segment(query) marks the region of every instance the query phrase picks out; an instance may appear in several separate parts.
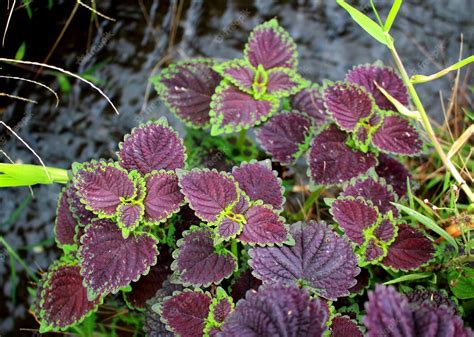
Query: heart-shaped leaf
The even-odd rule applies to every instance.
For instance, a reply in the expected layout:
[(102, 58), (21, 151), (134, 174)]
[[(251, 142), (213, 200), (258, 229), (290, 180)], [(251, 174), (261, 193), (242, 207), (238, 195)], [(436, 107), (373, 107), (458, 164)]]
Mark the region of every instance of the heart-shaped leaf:
[(242, 91), (247, 93), (252, 94), (253, 90), (253, 86), (254, 80), (256, 73), (256, 68), (244, 60), (236, 59), (229, 61), (214, 65), (214, 68), (222, 77), (230, 82), (237, 87)]
[(373, 233), (376, 238), (381, 241), (385, 242), (389, 242), (393, 240), (396, 234), (396, 228), (394, 224), (388, 219), (383, 219), (377, 227), (375, 228)]
[(306, 114), (313, 119), (316, 125), (322, 125), (326, 120), (328, 115), (327, 114), (324, 105), (324, 101), (317, 85), (314, 85), (309, 88), (304, 89), (300, 91), (295, 95), (291, 97), (290, 104), (293, 109)]
[(378, 157), (379, 164), (376, 166), (375, 170), (378, 176), (385, 179), (386, 183), (392, 186), (399, 198), (403, 197), (407, 192), (407, 179), (411, 180), (411, 176), (406, 167), (401, 163), (395, 159), (385, 154), (381, 153)]
[(128, 170), (137, 170), (143, 175), (150, 173), (155, 170), (174, 170), (178, 168), (183, 168), (186, 158), (185, 149), (182, 140), (172, 128), (168, 126), (166, 119), (161, 119), (155, 122), (150, 122), (133, 129), (131, 134), (127, 135), (124, 140), (119, 146), (120, 150), (118, 154), (120, 165)]
[(295, 241), (295, 246), (269, 247), (254, 248), (249, 251), (250, 258), (249, 263), (253, 270), (254, 275), (265, 283), (280, 282), (286, 284), (302, 284), (308, 286), (319, 295), (328, 299), (335, 299), (349, 294), (349, 289), (357, 283), (355, 278), (361, 270), (357, 267), (357, 259), (348, 241), (344, 238), (338, 236), (323, 223), (311, 222), (305, 223), (299, 222), (290, 226), (290, 232)]
[(117, 209), (118, 213), (117, 224), (122, 229), (122, 233), (127, 237), (131, 231), (135, 229), (138, 225), (143, 216), (144, 212), (144, 206), (141, 204), (122, 204)]
[(415, 127), (410, 124), (407, 120), (399, 116), (385, 116), (382, 124), (374, 133), (372, 137), (372, 143), (380, 150), (396, 154), (407, 155), (414, 155), (419, 153), (422, 149), (422, 141), (418, 132)]
[(305, 80), (295, 71), (291, 69), (282, 67), (273, 68), (268, 71), (268, 80), (266, 86), (266, 93), (275, 97), (287, 97), (295, 94), (304, 88), (309, 86), (309, 82)]
[(348, 316), (337, 316), (332, 319), (331, 328), (330, 326), (331, 333), (330, 337), (365, 337), (355, 321), (351, 320)]

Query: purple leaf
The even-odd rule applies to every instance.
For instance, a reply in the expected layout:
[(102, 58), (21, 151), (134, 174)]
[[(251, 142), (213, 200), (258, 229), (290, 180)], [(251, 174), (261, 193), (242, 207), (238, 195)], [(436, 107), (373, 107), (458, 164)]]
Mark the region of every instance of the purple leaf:
[(367, 92), (356, 85), (348, 83), (337, 83), (328, 87), (324, 92), (324, 102), (328, 112), (330, 113), (335, 121), (343, 130), (350, 131), (354, 131), (357, 125), (362, 119), (371, 116), (373, 109), (373, 103), (371, 97)]
[(363, 230), (375, 224), (378, 217), (378, 213), (376, 209), (368, 204), (362, 199), (336, 199), (332, 205), (331, 212), (335, 220), (345, 232), (349, 239), (360, 245), (364, 243), (365, 239), (364, 238)]
[(161, 119), (155, 122), (150, 122), (132, 130), (131, 134), (127, 135), (124, 140), (119, 146), (120, 150), (118, 154), (120, 165), (128, 170), (136, 170), (144, 175), (155, 170), (173, 170), (184, 167), (186, 157), (185, 150), (182, 140), (173, 129), (169, 127), (165, 119)]
[(168, 107), (173, 112), (186, 123), (196, 127), (204, 127), (208, 125), (210, 120), (209, 116), (211, 97), (214, 93), (222, 77), (212, 70), (213, 62), (206, 60), (181, 62), (171, 66), (166, 69), (157, 77), (152, 80), (159, 95)]
[(266, 204), (271, 205), (276, 210), (281, 210), (283, 206), (284, 200), (283, 193), (284, 191), (281, 185), (281, 181), (277, 176), (277, 172), (272, 170), (271, 162), (267, 160), (267, 161), (243, 163), (238, 167), (234, 167), (232, 171), (233, 176), (239, 185), (240, 189), (253, 201), (261, 200)]
[(267, 94), (277, 97), (286, 97), (295, 94), (310, 84), (300, 76), (296, 71), (286, 68), (274, 68), (268, 71), (268, 81), (266, 85), (266, 90)]
[(219, 215), (229, 206), (237, 202), (239, 196), (238, 194), (237, 185), (231, 176), (225, 173), (203, 169), (193, 169), (192, 171), (179, 173), (180, 177), (179, 182), (182, 192), (188, 201), (190, 206), (195, 212), (198, 217), (205, 221), (212, 222), (216, 221)]
[(364, 337), (363, 333), (358, 326), (357, 323), (352, 320), (346, 316), (337, 316), (333, 318), (330, 330), (331, 330), (331, 337)]
[(94, 298), (100, 295), (104, 295), (117, 292), (120, 288), (128, 286), (133, 281), (138, 281), (141, 275), (147, 274), (151, 266), (156, 264), (158, 252), (157, 247), (157, 240), (149, 234), (132, 234), (128, 238), (124, 239), (120, 230), (113, 222), (104, 219), (96, 221), (89, 225), (81, 240), (82, 242), (79, 252), (82, 263), (81, 270), (85, 283), (89, 290), (89, 297)]
[(72, 265), (57, 265), (50, 270), (44, 277), (44, 281), (39, 302), (40, 316), (41, 325), (40, 330), (41, 333), (53, 330), (64, 330), (68, 327), (81, 321), (91, 312), (95, 310), (102, 301), (101, 297), (91, 301), (87, 298), (87, 290), (83, 284), (83, 279), (80, 273), (80, 267)]
[(268, 97), (269, 98), (256, 99), (247, 93), (241, 91), (224, 80), (219, 86), (212, 98), (210, 117), (212, 126), (211, 135), (217, 135), (223, 133), (232, 133), (258, 125), (273, 115), (279, 107), (279, 99)]
[(247, 292), (246, 298), (238, 302), (236, 308), (227, 318), (222, 327), (222, 337), (243, 337), (266, 336), (293, 336), (322, 337), (327, 328), (326, 325), (329, 315), (325, 303), (321, 300), (317, 298), (311, 298), (307, 290), (301, 289), (294, 285), (287, 287), (278, 284), (270, 286), (261, 286), (258, 291), (251, 291)]
[(145, 176), (146, 189), (147, 193), (144, 200), (145, 212), (145, 218), (148, 223), (156, 224), (165, 220), (178, 211), (184, 202), (184, 195), (180, 192), (178, 184), (178, 177), (173, 172), (167, 171), (155, 171)]
[(365, 153), (351, 149), (346, 143), (347, 138), (347, 134), (340, 130), (335, 125), (331, 125), (313, 139), (308, 158), (311, 178), (316, 184), (339, 184), (366, 173), (370, 168), (376, 166), (376, 158), (370, 153)]
[(292, 96), (290, 102), (291, 107), (296, 110), (302, 112), (306, 114), (313, 119), (316, 125), (320, 125), (324, 123), (327, 118), (327, 114), (325, 110), (324, 103), (322, 96), (319, 91), (319, 87), (314, 85), (312, 87), (299, 91), (296, 95)]
[(361, 180), (358, 180), (353, 184), (346, 187), (342, 194), (343, 196), (362, 197), (363, 199), (371, 201), (373, 205), (377, 207), (379, 211), (383, 214), (392, 211), (393, 215), (397, 216), (398, 212), (395, 206), (390, 203), (396, 201), (396, 196), (387, 185), (382, 182), (371, 177), (369, 177)]
[(76, 221), (80, 226), (86, 226), (92, 222), (97, 216), (92, 212), (86, 209), (86, 205), (85, 205), (80, 201), (80, 197), (74, 184), (74, 180), (71, 180), (71, 183), (66, 191), (66, 199), (72, 214)]
[(252, 274), (251, 269), (247, 268), (239, 273), (235, 278), (231, 286), (231, 295), (235, 303), (236, 302), (245, 296), (246, 292), (252, 289), (256, 291), (262, 283), (259, 279), (255, 278)]
[(211, 303), (211, 297), (201, 292), (193, 291), (185, 291), (175, 295), (165, 300), (161, 307), (161, 312), (162, 318), (175, 334), (184, 337), (196, 337), (203, 336), (204, 332), (205, 322), (208, 316)]
[(447, 295), (440, 291), (417, 288), (406, 294), (407, 298), (410, 303), (418, 305), (427, 304), (433, 308), (438, 308), (441, 306), (445, 306), (451, 309), (454, 314), (458, 312), (456, 305), (452, 300), (447, 297)]
[(397, 194), (399, 198), (403, 197), (407, 192), (407, 177), (411, 180), (411, 176), (406, 167), (401, 163), (395, 159), (385, 154), (381, 153), (378, 158), (379, 162), (375, 169), (378, 176), (384, 178), (386, 182), (392, 186), (394, 190)]
[(172, 268), (175, 272), (175, 276), (185, 285), (202, 286), (206, 287), (213, 283), (218, 284), (225, 278), (230, 276), (234, 271), (237, 265), (233, 256), (225, 250), (217, 251), (217, 247), (214, 247), (213, 234), (211, 228), (198, 228), (184, 233), (184, 238), (178, 242), (178, 248), (173, 254), (175, 260), (172, 265)]
[(348, 290), (353, 294), (359, 294), (363, 291), (368, 287), (370, 282), (371, 274), (367, 269), (363, 268), (362, 268), (360, 273), (356, 276), (357, 284), (352, 287)]
[(365, 248), (365, 260), (369, 262), (371, 262), (378, 261), (384, 257), (385, 253), (385, 252), (382, 246), (373, 239), (369, 239)]
[(396, 229), (394, 224), (388, 219), (385, 219), (381, 221), (381, 222), (374, 231), (374, 236), (379, 240), (383, 242), (389, 242), (394, 238)]
[(291, 68), (296, 70), (297, 66), (297, 58), (296, 45), (289, 34), (281, 27), (279, 25), (275, 18), (255, 27), (250, 36), (244, 51), (246, 59), (255, 67), (261, 64), (266, 70), (276, 67), (282, 67)]
[(395, 107), (390, 102), (376, 86), (375, 82), (389, 93), (393, 97), (405, 106), (408, 105), (408, 93), (401, 78), (391, 69), (386, 67), (370, 66), (358, 66), (349, 71), (346, 76), (346, 80), (359, 85), (363, 87), (374, 97), (376, 105), (381, 109), (386, 110), (392, 110), (396, 111)]
[(232, 302), (230, 302), (228, 298), (225, 298), (218, 300), (216, 304), (211, 308), (213, 317), (214, 320), (219, 323), (223, 323), (226, 317), (231, 313), (232, 309)]
[(118, 208), (118, 226), (124, 230), (128, 233), (137, 227), (144, 214), (144, 208), (142, 204), (121, 204)]
[(306, 150), (312, 131), (312, 124), (311, 119), (304, 115), (296, 112), (285, 112), (272, 117), (267, 123), (257, 129), (257, 139), (265, 151), (272, 156), (273, 160), (278, 161), (285, 165), (290, 165)]
[(220, 75), (244, 92), (251, 94), (253, 90), (253, 84), (256, 73), (256, 69), (244, 60), (237, 59), (225, 62), (215, 65), (214, 68)]
[(410, 124), (406, 119), (398, 116), (385, 116), (382, 124), (374, 133), (372, 137), (372, 143), (381, 150), (396, 154), (409, 155), (414, 155), (419, 153), (422, 149), (422, 141), (418, 132), (415, 127)]
[(383, 265), (396, 269), (408, 270), (415, 269), (426, 263), (433, 257), (434, 249), (432, 242), (421, 232), (405, 224), (399, 225), (398, 235), (389, 248), (387, 256), (381, 261)]
[(289, 240), (290, 238), (283, 218), (278, 215), (270, 206), (264, 205), (258, 203), (253, 205), (245, 212), (244, 216), (246, 220), (241, 234), (237, 236), (237, 240), (252, 245), (256, 244), (261, 245), (281, 244)]
[(243, 216), (249, 207), (249, 198), (241, 192), (239, 200), (232, 208), (232, 212), (223, 218), (218, 225), (218, 229), (217, 232), (222, 239), (227, 240), (231, 238), (235, 238), (239, 234), (240, 234), (243, 228), (243, 224), (242, 219), (235, 218), (235, 215)]
[(265, 283), (281, 282), (286, 284), (301, 283), (310, 287), (319, 295), (328, 299), (333, 299), (350, 294), (348, 289), (356, 284), (355, 278), (360, 271), (357, 265), (357, 259), (348, 241), (344, 238), (338, 236), (323, 223), (311, 222), (305, 223), (298, 222), (290, 226), (290, 231), (295, 241), (295, 245), (291, 246), (254, 248), (249, 251), (249, 265), (254, 269), (253, 274)]
[(76, 226), (79, 226), (77, 221), (70, 210), (69, 205), (67, 199), (70, 192), (70, 185), (67, 185), (62, 191), (59, 198), (54, 229), (56, 239), (59, 246), (66, 245), (71, 245), (75, 244)]

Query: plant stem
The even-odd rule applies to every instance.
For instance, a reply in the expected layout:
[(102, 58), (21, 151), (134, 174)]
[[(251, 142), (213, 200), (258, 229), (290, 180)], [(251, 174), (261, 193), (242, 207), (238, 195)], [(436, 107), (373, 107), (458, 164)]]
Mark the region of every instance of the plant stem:
[(25, 269), (25, 270), (35, 282), (38, 282), (39, 280), (35, 273), (31, 270), (29, 266), (19, 257), (15, 251), (1, 235), (0, 238), (0, 244), (1, 244), (5, 247), (9, 254), (19, 262)]
[(238, 253), (238, 245), (236, 240), (234, 239), (232, 239), (231, 242), (231, 250), (232, 256), (233, 254), (237, 261), (237, 263), (239, 258)]
[(247, 137), (247, 129), (242, 129), (244, 130), (241, 130), (239, 137), (236, 144), (239, 150), (243, 150), (241, 149), (245, 146), (245, 142)]
[(312, 192), (311, 193), (307, 199), (306, 199), (302, 209), (303, 217), (305, 217), (308, 213), (310, 209), (316, 200), (317, 200), (324, 189), (324, 186), (319, 186)]
[(466, 194), (471, 204), (474, 203), (474, 194), (452, 162), (447, 157), (441, 145), (438, 140), (430, 122), (429, 118), (419, 97), (413, 85), (394, 46), (389, 48), (400, 73), (414, 103), (421, 116), (421, 122), (434, 147), (441, 159), (446, 169), (449, 170), (454, 178)]

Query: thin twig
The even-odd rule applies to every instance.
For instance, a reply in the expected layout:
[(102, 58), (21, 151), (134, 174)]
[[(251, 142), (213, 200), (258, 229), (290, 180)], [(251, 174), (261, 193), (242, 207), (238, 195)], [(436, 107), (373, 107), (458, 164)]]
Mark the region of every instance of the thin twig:
[(5, 41), (6, 36), (10, 22), (14, 9), (16, 2), (16, 0), (13, 0), (12, 6), (10, 11), (9, 14), (6, 25), (5, 30), (3, 36), (2, 43), (2, 47), (4, 47)]
[(0, 96), (4, 96), (28, 102), (35, 104), (39, 103), (37, 101), (26, 98), (19, 96), (14, 95), (1, 92), (0, 91)]
[(0, 75), (0, 78), (5, 78), (17, 80), (24, 81), (28, 82), (33, 83), (42, 87), (46, 89), (52, 93), (55, 96), (56, 100), (56, 107), (58, 107), (59, 103), (59, 98), (56, 92), (51, 88), (39, 82), (35, 81), (20, 77), (8, 76), (6, 76)]
[(112, 21), (116, 22), (116, 19), (109, 17), (101, 13), (95, 9), (83, 3), (82, 1), (78, 0), (77, 1), (77, 3), (88, 9), (93, 12), (93, 13), (106, 19)]

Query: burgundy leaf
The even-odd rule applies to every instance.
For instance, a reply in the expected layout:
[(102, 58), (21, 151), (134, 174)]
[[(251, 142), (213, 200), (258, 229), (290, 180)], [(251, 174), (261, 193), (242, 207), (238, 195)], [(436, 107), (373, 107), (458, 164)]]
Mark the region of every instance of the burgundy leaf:
[(356, 285), (355, 285), (348, 290), (353, 294), (357, 294), (359, 293), (369, 286), (371, 275), (367, 269), (363, 268), (361, 268), (361, 272), (357, 275), (356, 279), (357, 281)]
[(229, 239), (234, 237), (241, 233), (243, 227), (242, 223), (233, 220), (226, 217), (226, 218), (222, 219), (218, 226), (218, 233), (221, 238), (225, 240), (229, 240)]
[(295, 94), (305, 87), (308, 87), (308, 82), (301, 77), (296, 71), (286, 68), (272, 68), (268, 73), (268, 81), (266, 85), (266, 92), (270, 95), (278, 97), (286, 97)]
[(97, 216), (92, 212), (86, 209), (86, 205), (85, 205), (80, 201), (80, 197), (74, 184), (74, 180), (71, 180), (71, 183), (68, 188), (65, 192), (67, 201), (72, 214), (78, 224), (82, 226), (86, 226), (92, 222)]
[(413, 304), (418, 305), (427, 304), (434, 308), (437, 308), (443, 305), (451, 309), (454, 314), (458, 312), (456, 305), (446, 294), (441, 291), (432, 290), (417, 288), (406, 294), (408, 301)]
[(411, 180), (411, 176), (409, 172), (405, 166), (401, 163), (395, 159), (385, 154), (381, 153), (378, 158), (379, 162), (375, 169), (378, 176), (384, 178), (386, 182), (392, 186), (394, 190), (397, 194), (399, 198), (403, 197), (407, 192), (407, 177)]
[(171, 111), (172, 111), (185, 122), (196, 127), (203, 127), (209, 124), (209, 116), (211, 97), (222, 78), (212, 69), (213, 63), (210, 61), (197, 60), (177, 63), (162, 71), (160, 75), (153, 79), (154, 84), (159, 95), (164, 101)]
[(82, 238), (82, 245), (79, 252), (82, 263), (81, 269), (81, 273), (88, 288), (90, 297), (94, 298), (100, 295), (104, 295), (117, 292), (120, 288), (128, 286), (133, 281), (138, 281), (141, 275), (148, 273), (150, 267), (156, 264), (158, 252), (156, 244), (157, 240), (149, 234), (132, 234), (128, 238), (124, 239), (120, 230), (114, 223), (108, 220), (99, 220), (94, 222), (87, 228), (85, 233)]
[(346, 316), (337, 316), (333, 318), (330, 330), (331, 330), (331, 337), (364, 337), (363, 333), (358, 326), (357, 323), (352, 320)]
[(290, 165), (306, 150), (307, 144), (312, 132), (312, 124), (311, 119), (304, 115), (296, 112), (286, 112), (273, 117), (267, 123), (257, 129), (257, 139), (265, 151), (272, 156), (273, 160), (278, 161), (285, 165)]
[(276, 171), (272, 171), (271, 162), (269, 161), (263, 161), (259, 162), (243, 163), (238, 167), (234, 167), (232, 171), (233, 176), (239, 185), (240, 189), (244, 191), (249, 198), (253, 201), (261, 200), (266, 204), (271, 205), (276, 210), (281, 210), (284, 202), (283, 191), (280, 180), (278, 179)]
[(310, 286), (319, 295), (328, 299), (333, 299), (350, 294), (348, 289), (356, 284), (355, 278), (360, 271), (357, 265), (357, 259), (348, 241), (344, 238), (338, 236), (323, 223), (311, 222), (305, 223), (298, 222), (290, 226), (290, 231), (295, 241), (295, 246), (270, 247), (254, 248), (249, 251), (249, 265), (254, 269), (253, 274), (265, 283), (274, 283), (278, 282), (287, 284), (300, 283)]
[(180, 173), (180, 183), (181, 191), (184, 195), (189, 203), (190, 207), (194, 210), (197, 216), (203, 220), (211, 222), (216, 221), (218, 216), (229, 206), (235, 203), (238, 199), (238, 194), (237, 185), (231, 177), (225, 173), (220, 173), (214, 170), (211, 171), (203, 169), (193, 169), (192, 171)]
[(266, 70), (276, 67), (282, 67), (291, 68), (296, 70), (297, 64), (297, 60), (296, 45), (289, 34), (281, 27), (279, 25), (277, 19), (273, 19), (255, 27), (250, 36), (244, 52), (245, 56), (251, 64), (255, 67), (261, 64)]
[(362, 119), (371, 116), (373, 109), (373, 105), (371, 97), (367, 92), (356, 85), (349, 83), (337, 83), (327, 88), (324, 92), (324, 102), (328, 112), (330, 113), (335, 121), (343, 130), (354, 131), (357, 125)]
[(375, 83), (376, 83), (383, 88), (393, 97), (405, 106), (408, 105), (408, 93), (406, 88), (403, 83), (402, 79), (391, 69), (386, 67), (370, 66), (358, 66), (349, 71), (346, 76), (346, 80), (364, 87), (374, 98), (378, 107), (384, 110), (392, 110), (396, 111), (395, 107), (390, 102), (377, 87)]
[(212, 308), (213, 319), (217, 322), (219, 323), (223, 323), (226, 317), (231, 313), (232, 309), (232, 304), (227, 297), (222, 299), (218, 300), (216, 304)]
[(332, 205), (331, 212), (335, 220), (342, 228), (349, 239), (360, 245), (364, 243), (365, 239), (364, 238), (363, 230), (375, 224), (378, 217), (378, 213), (376, 209), (368, 204), (363, 199), (336, 199)]
[(161, 313), (162, 317), (175, 334), (184, 337), (196, 337), (203, 336), (204, 332), (205, 322), (208, 316), (211, 303), (211, 297), (201, 292), (193, 291), (185, 291), (174, 295), (170, 298), (165, 300), (161, 307)]
[(326, 325), (329, 315), (327, 308), (324, 302), (317, 298), (311, 298), (307, 290), (301, 289), (294, 285), (287, 287), (280, 284), (269, 286), (261, 286), (258, 291), (251, 290), (247, 293), (246, 298), (238, 302), (236, 308), (227, 318), (222, 327), (222, 337), (243, 337), (266, 336), (293, 336), (322, 337), (327, 328)]
[(256, 73), (256, 69), (254, 67), (244, 60), (237, 59), (230, 61), (221, 63), (213, 67), (219, 74), (236, 86), (241, 90), (248, 93), (252, 93), (253, 88), (253, 84)]
[(62, 191), (59, 198), (54, 229), (56, 239), (59, 245), (71, 245), (75, 244), (75, 230), (78, 225), (78, 221), (74, 218), (73, 214), (70, 210), (69, 205), (67, 200), (70, 187), (68, 184)]
[(131, 134), (127, 135), (122, 143), (119, 145), (120, 149), (118, 155), (121, 166), (128, 170), (137, 170), (144, 175), (155, 170), (173, 170), (184, 167), (186, 157), (185, 150), (182, 140), (173, 129), (169, 127), (165, 119), (161, 119), (155, 122), (150, 122), (132, 130)]
[(418, 154), (422, 149), (422, 141), (418, 132), (415, 127), (410, 124), (406, 119), (398, 116), (385, 116), (382, 125), (375, 132), (372, 137), (372, 143), (381, 150), (396, 154), (409, 155)]
[(385, 253), (382, 247), (373, 239), (369, 239), (367, 244), (365, 248), (365, 260), (370, 262), (375, 261), (382, 259)]
[(314, 121), (316, 125), (320, 125), (324, 123), (327, 118), (327, 114), (325, 110), (324, 103), (322, 96), (319, 91), (319, 87), (313, 85), (312, 87), (304, 89), (300, 91), (295, 95), (291, 97), (290, 104), (292, 108), (296, 110), (304, 113), (311, 117)]
[(178, 178), (173, 172), (159, 171), (155, 171), (145, 176), (146, 188), (147, 193), (144, 200), (145, 212), (145, 218), (148, 223), (158, 223), (168, 218), (173, 214), (179, 211), (180, 207), (184, 201), (184, 195), (180, 192), (178, 184)]
[(347, 139), (347, 134), (340, 130), (335, 125), (331, 125), (317, 136), (313, 140), (309, 153), (309, 163), (311, 178), (316, 184), (339, 184), (366, 173), (370, 168), (376, 166), (376, 160), (373, 154), (353, 150), (345, 143)]
[(383, 242), (387, 242), (391, 241), (394, 237), (396, 233), (395, 232), (395, 226), (389, 219), (385, 219), (381, 221), (381, 222), (374, 231), (374, 234), (377, 239)]
[(128, 231), (132, 230), (138, 226), (139, 222), (143, 218), (144, 210), (143, 205), (139, 204), (123, 204), (118, 207), (118, 226)]
[(433, 257), (434, 249), (432, 242), (421, 232), (405, 224), (399, 225), (398, 235), (389, 248), (387, 256), (381, 261), (383, 265), (396, 269), (408, 270), (417, 268), (429, 261)]
[(213, 283), (217, 284), (233, 273), (237, 265), (235, 260), (231, 254), (226, 251), (216, 251), (212, 235), (212, 230), (209, 228), (198, 228), (185, 233), (183, 239), (178, 242), (178, 250), (172, 255), (176, 257), (172, 267), (176, 274), (177, 278), (185, 285), (189, 284), (195, 286), (208, 286)]

